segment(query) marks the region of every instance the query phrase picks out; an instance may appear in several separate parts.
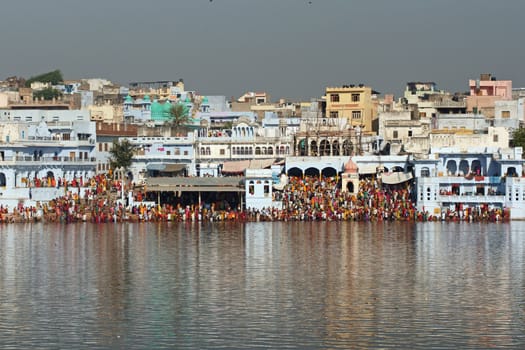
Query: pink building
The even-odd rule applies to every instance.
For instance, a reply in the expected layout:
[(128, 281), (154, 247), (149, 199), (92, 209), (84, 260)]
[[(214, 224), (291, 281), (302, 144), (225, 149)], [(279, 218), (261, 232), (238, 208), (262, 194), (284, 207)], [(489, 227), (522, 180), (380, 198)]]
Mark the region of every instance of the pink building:
[(467, 106), (467, 112), (472, 113), (481, 113), (488, 117), (494, 117), (495, 101), (508, 100), (512, 99), (512, 80), (498, 80), (490, 74), (481, 74), (479, 80), (469, 80), (470, 97), (469, 95), (466, 100)]

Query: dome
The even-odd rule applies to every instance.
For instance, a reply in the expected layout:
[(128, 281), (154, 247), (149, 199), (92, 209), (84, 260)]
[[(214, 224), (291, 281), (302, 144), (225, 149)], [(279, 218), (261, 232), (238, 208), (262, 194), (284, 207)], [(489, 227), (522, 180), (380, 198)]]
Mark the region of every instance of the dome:
[(191, 103), (191, 101), (188, 95), (185, 100), (185, 103)]
[(203, 97), (202, 102), (202, 104), (208, 104), (209, 102), (208, 103), (208, 98), (207, 97)]
[(151, 101), (149, 95), (146, 94), (143, 98), (143, 101), (146, 102), (150, 102)]
[(151, 119), (154, 120), (158, 120), (162, 119), (163, 109), (163, 107), (156, 99), (152, 102), (151, 107)]
[(129, 95), (127, 95), (124, 102), (126, 104), (133, 104), (133, 102), (134, 102), (132, 97)]
[(345, 164), (344, 169), (344, 173), (354, 173), (354, 174), (358, 172), (358, 167), (355, 162), (353, 162), (351, 158), (350, 158), (348, 162)]

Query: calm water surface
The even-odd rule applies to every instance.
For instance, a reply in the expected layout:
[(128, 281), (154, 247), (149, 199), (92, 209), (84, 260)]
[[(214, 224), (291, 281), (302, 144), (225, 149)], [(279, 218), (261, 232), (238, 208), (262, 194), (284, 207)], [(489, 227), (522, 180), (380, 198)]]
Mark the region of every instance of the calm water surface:
[(406, 223), (347, 223), (193, 223), (73, 225), (37, 224), (0, 226), (0, 349), (251, 349), (255, 348), (276, 349), (448, 348), (452, 349), (525, 348), (525, 223), (498, 224)]

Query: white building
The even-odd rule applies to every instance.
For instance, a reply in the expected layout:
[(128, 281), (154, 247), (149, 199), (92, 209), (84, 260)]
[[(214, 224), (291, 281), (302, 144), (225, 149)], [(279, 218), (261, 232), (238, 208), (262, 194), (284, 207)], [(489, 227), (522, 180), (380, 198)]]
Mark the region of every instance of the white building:
[(479, 146), (472, 147), (467, 151), (452, 147), (432, 149), (428, 159), (413, 160), (416, 180), (417, 202), (418, 210), (427, 211), (432, 215), (442, 215), (448, 210), (461, 213), (466, 209), (478, 210), (483, 207), (505, 209), (510, 210), (510, 219), (525, 219), (525, 181), (523, 177), (523, 162), (521, 146), (511, 149), (491, 148)]

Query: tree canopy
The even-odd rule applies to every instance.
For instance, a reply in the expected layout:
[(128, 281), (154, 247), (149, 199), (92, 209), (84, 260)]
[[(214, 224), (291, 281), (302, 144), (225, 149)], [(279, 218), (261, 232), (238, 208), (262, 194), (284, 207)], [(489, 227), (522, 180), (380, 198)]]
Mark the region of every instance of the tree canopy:
[(514, 147), (523, 147), (525, 150), (525, 128), (521, 128), (517, 129), (513, 132), (511, 145)]
[(109, 151), (110, 155), (110, 163), (111, 169), (115, 170), (121, 168), (128, 169), (131, 164), (134, 153), (136, 147), (129, 142), (128, 140), (124, 140), (120, 141), (114, 140), (112, 146), (111, 150)]
[(39, 99), (43, 98), (45, 100), (52, 100), (53, 98), (57, 98), (63, 94), (58, 90), (50, 87), (37, 91), (33, 91), (33, 97)]
[(54, 85), (58, 84), (64, 81), (63, 80), (62, 74), (60, 70), (56, 70), (35, 76), (34, 76), (25, 81), (25, 85), (26, 87), (30, 87), (32, 82), (52, 83), (50, 84)]

